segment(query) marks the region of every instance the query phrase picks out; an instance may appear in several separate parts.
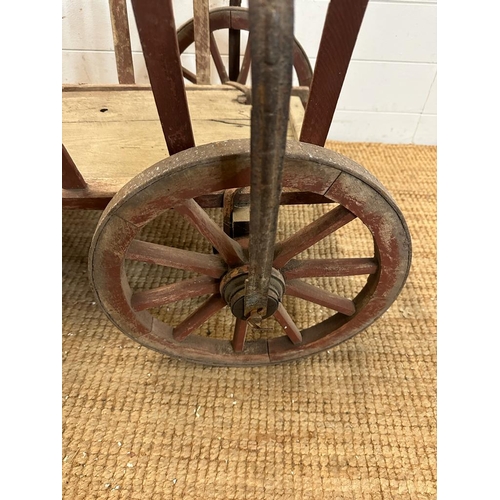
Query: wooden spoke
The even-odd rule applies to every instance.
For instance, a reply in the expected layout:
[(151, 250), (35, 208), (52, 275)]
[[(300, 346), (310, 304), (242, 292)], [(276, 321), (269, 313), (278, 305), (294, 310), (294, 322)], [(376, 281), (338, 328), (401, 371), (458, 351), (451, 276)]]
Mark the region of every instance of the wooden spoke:
[(219, 76), (222, 84), (229, 80), (220, 52), (213, 33), (210, 33), (210, 47), (211, 55), (213, 59)]
[(367, 4), (369, 0), (331, 0), (329, 4), (310, 89), (309, 97), (301, 130), (300, 141), (324, 146), (341, 91), (358, 34)]
[(274, 314), (275, 317), (280, 324), (291, 341), (295, 344), (302, 342), (302, 336), (300, 331), (289, 315), (284, 306), (280, 303), (277, 310)]
[(133, 9), (149, 77), (163, 132), (170, 155), (172, 155), (195, 146), (181, 64), (172, 0), (164, 0), (160, 2), (153, 0), (132, 0)]
[(226, 304), (223, 298), (218, 294), (212, 296), (173, 330), (173, 336), (176, 340), (181, 341), (183, 340), (212, 316), (224, 307)]
[(248, 325), (247, 321), (237, 318), (233, 337), (232, 342), (233, 350), (236, 352), (242, 352), (244, 347), (245, 339), (247, 331)]
[[(239, 75), (240, 53), (240, 31), (235, 29), (229, 28), (229, 38), (228, 42), (229, 54), (229, 77), (231, 81), (236, 81)], [(230, 0), (230, 6), (234, 6), (237, 7), (241, 6), (241, 0)]]
[(243, 264), (243, 252), (239, 244), (228, 236), (208, 215), (193, 199), (184, 201), (184, 203), (175, 207), (176, 211), (185, 217), (197, 228), (199, 232), (209, 240), (229, 266), (237, 266)]
[(126, 258), (129, 259), (163, 266), (192, 271), (216, 278), (220, 278), (227, 268), (218, 256), (199, 253), (156, 244), (139, 240), (133, 240), (127, 251)]
[(240, 37), (240, 31), (231, 29), (229, 31), (229, 53), (229, 77), (232, 81), (236, 81), (238, 77), (239, 73), (239, 65)]
[(237, 83), (245, 84), (247, 80), (251, 63), (250, 37), (250, 33), (245, 50), (240, 72), (238, 76)]
[(185, 78), (192, 83), (196, 84), (197, 82), (197, 78), (195, 74), (183, 67), (182, 68), (182, 73), (184, 78)]
[(356, 309), (352, 300), (344, 298), (321, 289), (300, 280), (292, 280), (287, 283), (286, 288), (286, 294), (300, 298), (323, 306), (332, 309), (349, 316), (355, 313)]
[(217, 293), (219, 289), (219, 281), (209, 277), (198, 277), (144, 291), (136, 292), (132, 295), (131, 304), (135, 311), (141, 311), (147, 309), (164, 305), (178, 301), (200, 296), (211, 293)]
[(344, 207), (340, 205), (338, 206), (306, 226), (287, 239), (277, 244), (275, 250), (275, 257), (273, 266), (278, 269), (284, 266), (288, 261), (301, 252), (342, 227), (357, 217)]
[(372, 258), (347, 258), (343, 259), (315, 259), (293, 260), (288, 263), (281, 271), (284, 276), (287, 280), (310, 277), (334, 277), (373, 274), (377, 271), (378, 267), (376, 260)]

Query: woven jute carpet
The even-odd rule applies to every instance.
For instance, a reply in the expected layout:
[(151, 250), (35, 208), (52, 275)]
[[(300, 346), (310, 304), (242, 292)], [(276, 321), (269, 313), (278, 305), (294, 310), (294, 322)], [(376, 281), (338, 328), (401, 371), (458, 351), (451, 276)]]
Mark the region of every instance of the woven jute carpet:
[[(291, 363), (265, 367), (231, 368), (208, 367), (174, 359), (142, 347), (115, 329), (96, 303), (88, 282), (86, 257), (100, 211), (63, 211), (63, 441), (62, 474), (65, 500), (121, 498), (126, 499), (430, 499), (436, 497), (436, 147), (332, 143), (328, 146), (363, 164), (389, 189), (405, 216), (413, 238), (413, 264), (405, 288), (390, 309), (374, 324), (350, 340), (323, 353)], [(185, 222), (168, 220), (168, 214), (144, 229), (143, 239), (158, 241), (167, 234), (171, 245), (205, 252), (207, 243)], [(309, 256), (362, 255), (366, 244), (362, 233), (331, 237), (309, 249)], [(325, 212), (325, 206), (290, 206), (280, 213), (280, 234), (286, 236)], [(135, 263), (128, 271), (138, 286), (153, 286), (182, 279), (182, 273)], [(323, 312), (296, 298), (292, 313), (300, 327), (320, 320)], [(225, 313), (216, 315), (205, 327), (205, 334), (222, 335), (231, 330), (231, 316)], [(194, 305), (184, 301), (163, 314), (182, 315)], [(340, 284), (347, 295), (352, 285)]]

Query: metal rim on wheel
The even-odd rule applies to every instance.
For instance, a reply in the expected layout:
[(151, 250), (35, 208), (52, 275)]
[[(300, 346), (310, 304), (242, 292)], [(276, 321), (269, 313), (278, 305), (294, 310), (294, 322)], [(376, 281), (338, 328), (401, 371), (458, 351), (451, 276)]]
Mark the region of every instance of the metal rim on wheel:
[[(250, 186), (250, 146), (248, 140), (232, 140), (192, 148), (165, 159), (138, 175), (118, 192), (101, 217), (92, 242), (89, 259), (89, 275), (98, 301), (112, 322), (124, 333), (145, 346), (172, 356), (212, 365), (260, 365), (292, 360), (325, 350), (344, 341), (363, 330), (388, 309), (401, 291), (409, 271), (411, 258), (411, 240), (404, 218), (391, 197), (379, 182), (361, 166), (341, 155), (317, 146), (296, 142), (288, 142), (284, 162), (283, 187), (322, 195), (339, 205), (287, 239), (276, 244), (274, 266), (285, 282), (284, 293), (327, 305), (333, 312), (326, 320), (300, 331), (281, 304), (274, 313), (284, 332), (282, 337), (245, 342), (246, 322), (239, 317), (231, 340), (213, 339), (196, 335), (196, 328), (212, 315), (228, 305), (221, 294), (221, 282), (228, 273), (246, 265), (245, 251), (211, 220), (193, 198), (228, 189)], [(173, 209), (180, 213), (219, 250), (219, 254), (201, 257), (190, 252), (144, 244), (135, 238), (140, 229), (168, 209)], [(374, 255), (348, 262), (342, 260), (304, 261), (294, 258), (299, 252), (358, 217), (374, 237)], [(201, 276), (163, 290), (139, 295), (130, 288), (124, 269), (125, 259), (141, 260), (199, 272)], [(147, 309), (162, 300), (179, 299), (197, 295), (211, 294), (206, 302), (174, 328), (153, 317)], [(306, 284), (302, 279), (311, 276), (321, 276), (322, 272), (329, 276), (367, 275), (366, 283), (356, 297), (348, 299)], [(279, 300), (280, 286), (278, 282), (276, 296)]]

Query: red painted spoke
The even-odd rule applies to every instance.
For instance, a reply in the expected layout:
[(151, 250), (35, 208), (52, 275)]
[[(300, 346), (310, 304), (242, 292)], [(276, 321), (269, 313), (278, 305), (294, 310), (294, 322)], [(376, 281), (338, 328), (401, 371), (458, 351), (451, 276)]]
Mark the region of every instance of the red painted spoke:
[(235, 352), (239, 352), (243, 351), (248, 325), (247, 321), (237, 318), (233, 337), (232, 342), (233, 349)]
[(197, 78), (195, 74), (183, 67), (182, 68), (182, 73), (184, 78), (185, 78), (192, 83), (196, 84), (197, 82)]
[(237, 80), (238, 83), (245, 84), (247, 80), (251, 62), (250, 39), (248, 39), (247, 44), (244, 55), (241, 68), (240, 73)]
[(341, 91), (358, 34), (367, 4), (369, 0), (331, 0), (329, 4), (317, 57), (308, 100), (301, 131), (300, 141), (324, 146)]
[[(229, 45), (229, 76), (232, 81), (236, 81), (238, 77), (239, 73), (240, 53), (240, 32), (241, 31), (229, 28)], [(241, 6), (241, 0), (230, 0), (230, 6)]]
[(229, 80), (220, 52), (213, 33), (210, 33), (210, 48), (211, 54), (213, 59), (219, 76), (222, 84)]
[(183, 340), (212, 316), (224, 307), (226, 304), (223, 298), (218, 294), (212, 296), (173, 330), (173, 336), (176, 340), (181, 341)]
[(301, 252), (345, 225), (357, 217), (344, 207), (340, 205), (303, 228), (287, 239), (277, 244), (275, 250), (275, 257), (273, 265), (276, 268), (281, 268), (291, 259)]
[(286, 294), (300, 298), (320, 305), (332, 309), (349, 316), (355, 313), (355, 306), (352, 300), (344, 298), (309, 284), (300, 280), (293, 280), (286, 283)]
[(193, 199), (186, 201), (182, 204), (175, 207), (176, 211), (187, 218), (198, 230), (204, 236), (209, 240), (229, 266), (237, 266), (243, 264), (243, 253), (239, 244), (228, 236), (208, 215)]
[(128, 248), (126, 256), (127, 259), (135, 260), (163, 266), (192, 271), (219, 279), (226, 270), (226, 266), (218, 256), (199, 253), (156, 244), (138, 240), (134, 240)]
[(211, 293), (217, 293), (219, 290), (219, 281), (209, 277), (206, 276), (202, 277), (197, 277), (145, 291), (135, 292), (132, 297), (131, 302), (132, 308), (137, 311), (141, 311), (147, 309), (161, 306), (178, 301), (200, 296)]
[(291, 341), (295, 344), (302, 342), (302, 336), (300, 331), (289, 315), (284, 306), (280, 303), (278, 308), (274, 315), (277, 320), (280, 324)]
[(293, 260), (288, 263), (281, 271), (284, 276), (287, 280), (310, 277), (334, 277), (373, 274), (377, 271), (378, 267), (376, 260), (372, 258), (347, 258), (343, 259), (315, 259)]

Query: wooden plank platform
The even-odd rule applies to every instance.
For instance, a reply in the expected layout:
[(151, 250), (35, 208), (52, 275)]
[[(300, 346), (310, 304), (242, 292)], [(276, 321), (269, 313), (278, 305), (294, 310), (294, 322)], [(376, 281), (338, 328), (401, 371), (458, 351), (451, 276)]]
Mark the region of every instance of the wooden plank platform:
[[(114, 194), (135, 175), (169, 155), (163, 135), (152, 92), (149, 88), (123, 88), (111, 90), (101, 87), (65, 88), (62, 95), (62, 141), (88, 185), (84, 190), (63, 190), (63, 208), (104, 208)], [(250, 138), (250, 120), (251, 106), (241, 103), (243, 92), (228, 86), (187, 86), (187, 95), (196, 145), (231, 139)], [(290, 125), (288, 134), (289, 138), (297, 138), (300, 131), (300, 125), (302, 105), (299, 97), (292, 97)]]

